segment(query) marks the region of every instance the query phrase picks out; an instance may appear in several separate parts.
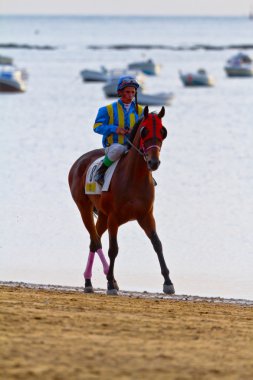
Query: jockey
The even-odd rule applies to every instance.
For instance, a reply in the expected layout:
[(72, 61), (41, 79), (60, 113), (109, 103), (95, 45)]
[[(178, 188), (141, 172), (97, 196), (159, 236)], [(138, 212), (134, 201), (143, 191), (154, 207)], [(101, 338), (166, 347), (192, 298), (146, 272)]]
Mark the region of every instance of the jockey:
[(95, 175), (95, 179), (102, 187), (104, 180), (104, 175), (109, 166), (113, 164), (113, 162), (117, 161), (127, 149), (127, 140), (126, 136), (138, 120), (140, 116), (142, 116), (143, 111), (142, 107), (137, 104), (137, 90), (139, 85), (134, 77), (128, 76), (124, 76), (119, 79), (117, 90), (120, 100), (99, 109), (93, 128), (96, 133), (103, 135), (102, 143), (105, 150), (105, 157), (102, 164)]

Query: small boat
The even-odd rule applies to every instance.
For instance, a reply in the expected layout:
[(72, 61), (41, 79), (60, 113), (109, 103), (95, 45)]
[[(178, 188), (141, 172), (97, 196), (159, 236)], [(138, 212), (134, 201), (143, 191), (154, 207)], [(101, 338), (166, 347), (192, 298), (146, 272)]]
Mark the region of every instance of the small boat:
[(0, 64), (3, 65), (12, 65), (13, 63), (13, 59), (11, 57), (5, 56), (0, 55)]
[(250, 7), (249, 15), (249, 19), (252, 20), (253, 20), (253, 6)]
[(103, 87), (104, 92), (107, 98), (108, 97), (118, 97), (117, 88), (118, 82), (120, 77), (124, 75), (128, 75), (133, 77), (136, 79), (140, 86), (140, 88), (143, 88), (144, 82), (144, 77), (142, 73), (125, 70), (113, 70), (115, 71), (111, 71), (111, 75), (107, 82)]
[(138, 103), (141, 105), (156, 106), (154, 105), (161, 106), (170, 105), (173, 98), (174, 98), (174, 94), (171, 92), (166, 93), (164, 92), (152, 94), (144, 93), (141, 91), (139, 91), (137, 97)]
[(252, 60), (249, 56), (241, 52), (236, 55), (230, 58), (227, 62), (224, 68), (225, 71), (228, 77), (251, 77), (253, 74), (253, 66)]
[(107, 81), (107, 82), (103, 87), (104, 92), (107, 98), (108, 97), (118, 97), (118, 96), (117, 90), (118, 78), (112, 78)]
[(0, 92), (25, 92), (26, 90), (26, 86), (25, 81), (27, 77), (27, 74), (25, 70), (23, 70), (19, 69), (12, 65), (4, 65), (0, 64)]
[(206, 70), (202, 69), (200, 69), (196, 72), (194, 73), (188, 72), (190, 73), (183, 73), (180, 71), (179, 70), (179, 75), (182, 82), (185, 86), (213, 86), (214, 84), (213, 78), (207, 74)]
[(83, 81), (96, 82), (106, 82), (108, 79), (108, 70), (103, 66), (101, 66), (101, 70), (99, 71), (85, 69), (80, 72), (81, 78), (82, 76)]
[(134, 62), (129, 64), (128, 67), (129, 70), (139, 70), (143, 72), (144, 74), (149, 75), (158, 75), (160, 72), (160, 65), (154, 63), (152, 59), (148, 59), (147, 61), (138, 62)]

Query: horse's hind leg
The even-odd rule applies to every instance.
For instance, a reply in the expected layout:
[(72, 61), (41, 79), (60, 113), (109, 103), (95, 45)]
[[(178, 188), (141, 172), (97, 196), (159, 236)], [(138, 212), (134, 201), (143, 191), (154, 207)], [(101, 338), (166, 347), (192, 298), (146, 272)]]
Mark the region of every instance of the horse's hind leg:
[[(99, 211), (98, 218), (96, 225), (96, 228), (97, 232), (100, 237), (101, 238), (103, 234), (107, 229), (107, 216), (100, 212)], [(101, 246), (97, 251), (97, 253), (101, 261), (103, 266), (104, 274), (106, 275), (108, 274), (109, 266), (106, 260), (106, 259)]]
[(167, 266), (164, 258), (162, 244), (158, 236), (156, 231), (156, 227), (154, 218), (152, 214), (150, 214), (141, 220), (138, 220), (139, 225), (142, 227), (146, 234), (149, 238), (152, 244), (154, 249), (157, 254), (158, 258), (160, 264), (161, 272), (164, 278), (164, 282), (163, 289), (164, 293), (170, 294), (174, 294), (175, 292), (174, 287), (170, 279), (169, 274), (169, 270)]
[(116, 257), (118, 253), (118, 246), (117, 239), (118, 225), (114, 219), (115, 218), (109, 217), (108, 221), (109, 243), (109, 249), (108, 253), (110, 260), (109, 270), (107, 276), (108, 283), (107, 294), (112, 295), (117, 295), (119, 289), (116, 281), (114, 277), (114, 265)]
[(90, 250), (88, 258), (86, 267), (84, 272), (85, 286), (84, 292), (94, 292), (91, 281), (92, 275), (92, 268), (96, 251), (102, 248), (100, 236), (98, 234), (94, 223), (93, 210), (93, 206), (89, 199), (86, 197), (82, 199), (82, 203), (78, 203), (78, 207), (84, 224), (90, 235)]

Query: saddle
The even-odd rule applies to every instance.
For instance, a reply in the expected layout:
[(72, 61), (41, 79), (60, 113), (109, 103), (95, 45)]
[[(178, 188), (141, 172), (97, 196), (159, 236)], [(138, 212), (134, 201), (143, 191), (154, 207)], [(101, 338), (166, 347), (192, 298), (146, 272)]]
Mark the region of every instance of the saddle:
[(107, 170), (105, 174), (104, 181), (104, 183), (102, 187), (94, 180), (95, 175), (98, 169), (101, 165), (103, 161), (104, 157), (100, 157), (94, 161), (89, 167), (87, 171), (85, 183), (85, 194), (101, 194), (102, 191), (108, 191), (112, 177), (119, 160), (114, 162)]

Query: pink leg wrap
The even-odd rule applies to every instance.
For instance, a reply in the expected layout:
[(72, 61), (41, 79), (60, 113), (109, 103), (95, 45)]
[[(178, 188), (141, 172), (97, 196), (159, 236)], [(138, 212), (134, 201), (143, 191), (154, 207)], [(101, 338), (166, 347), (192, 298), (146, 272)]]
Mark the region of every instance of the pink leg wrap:
[(94, 263), (95, 252), (90, 252), (89, 255), (86, 267), (84, 274), (84, 278), (87, 279), (91, 279), (92, 275), (92, 271), (93, 261)]
[(107, 262), (103, 252), (102, 249), (98, 249), (97, 252), (103, 265), (104, 273), (106, 275), (107, 275), (109, 270), (109, 266)]

